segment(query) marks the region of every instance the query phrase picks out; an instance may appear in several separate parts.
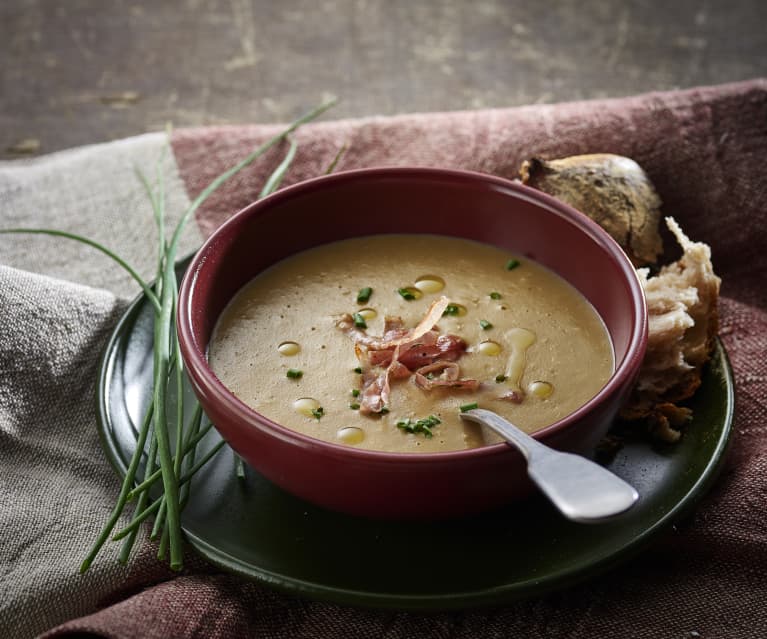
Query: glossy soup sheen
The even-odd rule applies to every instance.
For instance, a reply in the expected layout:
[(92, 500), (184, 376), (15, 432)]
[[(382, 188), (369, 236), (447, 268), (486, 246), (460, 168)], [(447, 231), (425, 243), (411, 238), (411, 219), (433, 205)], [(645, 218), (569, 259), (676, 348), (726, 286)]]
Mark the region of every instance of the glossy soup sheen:
[[(237, 293), (220, 318), (209, 347), (209, 363), (216, 374), (237, 397), (263, 415), (284, 426), (326, 441), (375, 450), (422, 453), (470, 448), (499, 441), (496, 435), (460, 419), (460, 407), (474, 404), (497, 412), (530, 433), (566, 416), (596, 394), (614, 371), (610, 339), (600, 318), (583, 296), (558, 276), (534, 262), (487, 245), (461, 239), (426, 235), (382, 235), (352, 239), (322, 246), (291, 256), (258, 275)], [(401, 317), (406, 328), (414, 328), (442, 295), (452, 305), (436, 325), (441, 333), (460, 336), (468, 346), (458, 360), (461, 378), (480, 380), (478, 390), (439, 388), (421, 390), (411, 378), (392, 381), (387, 413), (363, 416), (357, 408), (362, 379), (352, 337), (337, 326), (344, 314), (361, 313), (368, 335), (382, 336), (385, 316)], [(441, 421), (427, 432), (407, 432), (396, 424), (409, 420), (411, 425), (432, 415)], [(357, 302), (359, 290), (368, 287), (373, 290), (368, 302)], [(407, 288), (416, 299), (405, 299), (398, 290)], [(499, 399), (516, 390), (516, 401)]]

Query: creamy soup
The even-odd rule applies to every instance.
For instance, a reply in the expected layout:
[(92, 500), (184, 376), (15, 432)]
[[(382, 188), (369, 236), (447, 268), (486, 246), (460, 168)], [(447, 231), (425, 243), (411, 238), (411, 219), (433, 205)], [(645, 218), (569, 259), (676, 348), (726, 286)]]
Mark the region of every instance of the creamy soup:
[(257, 276), (237, 293), (218, 321), (209, 349), (209, 364), (220, 379), (238, 398), (265, 416), (289, 428), (323, 440), (369, 449), (402, 452), (432, 452), (471, 448), (498, 441), (497, 435), (460, 419), (461, 410), (477, 406), (497, 412), (530, 433), (571, 413), (599, 391), (614, 370), (611, 342), (600, 317), (582, 295), (560, 277), (532, 261), (483, 244), (457, 238), (423, 235), (383, 235), (357, 238), (325, 245), (288, 257)]

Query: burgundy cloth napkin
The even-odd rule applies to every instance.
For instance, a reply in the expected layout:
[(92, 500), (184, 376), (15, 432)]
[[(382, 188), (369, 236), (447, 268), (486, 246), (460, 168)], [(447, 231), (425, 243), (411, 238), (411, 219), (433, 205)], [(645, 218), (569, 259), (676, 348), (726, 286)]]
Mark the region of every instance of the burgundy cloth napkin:
[[(387, 165), (421, 165), (461, 168), (514, 177), (522, 160), (534, 155), (552, 158), (581, 153), (608, 152), (630, 156), (646, 169), (664, 201), (663, 213), (674, 216), (692, 239), (711, 244), (715, 269), (722, 278), (721, 335), (736, 374), (737, 410), (732, 446), (724, 472), (693, 515), (666, 532), (636, 558), (598, 578), (551, 595), (494, 609), (432, 614), (361, 610), (295, 598), (217, 571), (197, 561), (178, 577), (161, 570), (139, 571), (124, 588), (89, 616), (67, 622), (43, 635), (48, 638), (88, 632), (114, 638), (153, 637), (552, 637), (557, 638), (628, 637), (767, 637), (767, 178), (767, 80), (618, 99), (471, 112), (410, 115), (313, 124), (298, 131), (299, 153), (286, 184), (320, 175), (342, 144), (349, 145), (338, 170)], [(171, 144), (186, 188), (193, 197), (206, 183), (277, 129), (266, 125), (178, 130)], [(239, 177), (198, 212), (198, 224), (206, 234), (255, 197), (273, 162), (265, 161)]]

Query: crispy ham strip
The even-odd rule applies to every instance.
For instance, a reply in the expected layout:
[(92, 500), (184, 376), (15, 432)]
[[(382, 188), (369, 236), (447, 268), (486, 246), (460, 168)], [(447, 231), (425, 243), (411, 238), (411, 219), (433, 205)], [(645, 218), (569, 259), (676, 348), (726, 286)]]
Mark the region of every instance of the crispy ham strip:
[(394, 360), (388, 368), (389, 376), (390, 378), (395, 380), (402, 379), (406, 379), (410, 377), (411, 373), (410, 369), (404, 365), (400, 361)]
[[(440, 335), (437, 331), (432, 330), (413, 342), (409, 342), (400, 346), (400, 353), (397, 360), (413, 372), (422, 367), (438, 360), (455, 361), (462, 355), (466, 348), (466, 344), (462, 338), (454, 335)], [(368, 355), (370, 364), (376, 366), (387, 366), (391, 363), (395, 348), (382, 350), (369, 350)]]
[[(481, 383), (475, 379), (459, 379), (460, 370), (457, 363), (448, 361), (437, 361), (421, 368), (416, 371), (414, 380), (416, 385), (423, 390), (430, 390), (436, 387), (446, 387), (457, 388), (467, 390), (476, 390)], [(429, 379), (428, 374), (440, 374), (437, 376)]]
[(382, 337), (371, 336), (354, 326), (353, 317), (348, 314), (344, 314), (337, 323), (338, 327), (354, 339), (356, 344), (360, 344), (374, 350), (384, 350), (394, 348), (398, 346), (418, 339), (430, 331), (439, 320), (449, 303), (448, 299), (442, 296), (432, 304), (427, 313), (421, 321), (415, 328), (395, 337), (393, 333), (399, 333), (402, 329), (401, 319), (396, 326), (397, 318), (387, 318), (387, 322), (391, 323), (390, 329), (386, 332), (392, 336), (387, 338), (387, 333)]
[(435, 330), (423, 336), (417, 343), (404, 346), (398, 360), (413, 371), (438, 360), (455, 361), (462, 355), (466, 348), (466, 344), (462, 338), (454, 335), (439, 335)]
[(408, 329), (404, 327), (404, 323), (400, 317), (386, 316), (384, 322), (384, 333), (383, 338), (386, 340), (393, 340), (402, 337), (408, 333)]
[(433, 302), (428, 312), (417, 326), (413, 329), (413, 333), (409, 336), (396, 341), (393, 345), (403, 344), (417, 339), (429, 332), (438, 322), (449, 304), (448, 298), (442, 295), (439, 299)]
[(399, 366), (397, 359), (399, 351), (399, 345), (395, 346), (395, 347), (391, 362), (382, 375), (383, 379), (383, 387), (382, 398), (383, 404), (381, 410), (388, 406), (390, 394), (390, 379), (393, 370)]
[(388, 398), (388, 381), (386, 373), (377, 375), (371, 371), (363, 373), (362, 388), (360, 396), (360, 413), (365, 414), (380, 413), (384, 407)]
[[(432, 304), (424, 317), (413, 330), (405, 329), (401, 318), (385, 317), (384, 333), (382, 337), (371, 336), (356, 327), (351, 315), (345, 314), (337, 321), (337, 326), (354, 340), (355, 355), (363, 365), (362, 384), (360, 398), (360, 413), (365, 414), (381, 413), (388, 404), (391, 390), (390, 380), (406, 379), (415, 371), (415, 384), (426, 391), (439, 386), (475, 390), (480, 385), (477, 380), (459, 379), (459, 368), (455, 361), (465, 352), (466, 344), (462, 338), (454, 335), (441, 335), (434, 327), (448, 306), (448, 299), (442, 296)], [(370, 367), (387, 367), (377, 375), (371, 371)], [(429, 379), (426, 374), (439, 372), (437, 379)]]
[(519, 404), (523, 402), (525, 397), (525, 393), (520, 390), (511, 390), (497, 397), (496, 400), (507, 401), (512, 403)]

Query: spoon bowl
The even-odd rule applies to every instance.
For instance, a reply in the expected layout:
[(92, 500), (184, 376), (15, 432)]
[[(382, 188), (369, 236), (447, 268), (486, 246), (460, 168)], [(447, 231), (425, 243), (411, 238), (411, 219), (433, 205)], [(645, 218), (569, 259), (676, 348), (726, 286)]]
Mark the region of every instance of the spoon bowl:
[(598, 523), (612, 518), (627, 511), (637, 502), (639, 495), (633, 487), (601, 466), (583, 456), (556, 450), (536, 440), (496, 413), (485, 409), (473, 409), (461, 414), (462, 418), (490, 428), (522, 453), (526, 460), (529, 478), (566, 518), (581, 523)]

